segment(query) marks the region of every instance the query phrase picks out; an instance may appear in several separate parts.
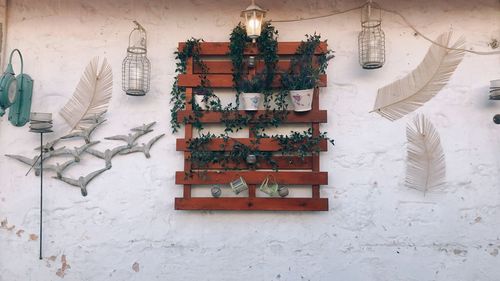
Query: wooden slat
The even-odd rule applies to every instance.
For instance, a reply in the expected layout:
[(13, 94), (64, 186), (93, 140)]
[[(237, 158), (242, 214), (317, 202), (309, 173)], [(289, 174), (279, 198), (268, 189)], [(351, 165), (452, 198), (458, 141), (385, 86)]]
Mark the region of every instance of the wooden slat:
[[(225, 60), (226, 61), (221, 60), (213, 61), (204, 61), (204, 63), (208, 68), (207, 74), (233, 74), (233, 66), (231, 61)], [(290, 66), (290, 61), (284, 60), (280, 60), (277, 65), (277, 72), (280, 73), (284, 72), (288, 70)], [(257, 61), (255, 68), (250, 69), (250, 71), (254, 70), (255, 72), (259, 73), (263, 71), (265, 67), (265, 63), (262, 61)], [(194, 73), (199, 75), (202, 71), (200, 65), (194, 65)], [(245, 65), (243, 70), (247, 69)], [(314, 65), (318, 65), (315, 62)]]
[(324, 185), (328, 184), (328, 172), (286, 172), (248, 171), (233, 171), (211, 172), (212, 171), (205, 172), (193, 173), (192, 177), (187, 177), (183, 171), (178, 171), (176, 174), (176, 184), (229, 184), (229, 182), (239, 178), (240, 176), (243, 177), (247, 184), (261, 184), (267, 176), (272, 177), (280, 184), (299, 185)]
[[(233, 78), (231, 74), (210, 74), (206, 76), (210, 83), (211, 88), (233, 88)], [(195, 74), (178, 74), (178, 85), (181, 87), (197, 87), (201, 85), (201, 79), (199, 75)], [(320, 75), (319, 87), (326, 87), (327, 83), (327, 76), (323, 74), (324, 75)], [(276, 75), (275, 79), (273, 82), (272, 86), (276, 88), (280, 87), (279, 75)]]
[[(223, 56), (229, 54), (229, 42), (201, 42), (200, 45), (200, 55), (213, 56)], [(278, 46), (277, 55), (291, 55), (295, 54), (297, 49), (301, 42), (278, 42)], [(317, 54), (326, 53), (328, 46), (326, 42), (321, 42), (317, 49), (315, 53)], [(245, 50), (244, 55), (254, 55), (258, 53), (256, 45), (251, 45)], [(180, 42), (178, 46), (178, 50), (182, 51), (185, 45), (185, 42)]]
[[(313, 122), (320, 123), (327, 123), (328, 118), (326, 110), (321, 110), (317, 111), (299, 112), (289, 111), (286, 118), (282, 123), (309, 123)], [(199, 118), (199, 121), (203, 123), (211, 123), (213, 124), (221, 122), (222, 114), (221, 112), (203, 111), (203, 116)], [(178, 122), (182, 123), (185, 119), (188, 124), (194, 120), (193, 112), (191, 111), (184, 110), (178, 112)], [(242, 110), (237, 112), (242, 116), (250, 115), (253, 119), (250, 119), (250, 123), (254, 123), (258, 120), (259, 116), (265, 114), (264, 110), (257, 111), (254, 113), (250, 113)], [(230, 118), (236, 118), (236, 113), (229, 115)]]
[[(223, 138), (213, 138), (210, 143), (206, 146), (207, 150), (216, 151), (229, 151), (233, 150), (233, 145), (238, 142), (250, 147), (255, 147), (251, 142), (256, 139), (250, 138), (240, 138), (228, 139), (226, 144)], [(258, 150), (263, 151), (280, 151), (281, 147), (277, 141), (278, 140), (267, 138), (263, 138), (258, 145)], [(176, 151), (188, 151), (188, 144), (186, 139), (176, 139)], [(327, 141), (323, 139), (319, 144), (319, 151), (327, 151), (328, 147), (327, 145)], [(224, 147), (221, 146), (224, 145)]]
[[(312, 170), (312, 157), (310, 156), (302, 158), (298, 156), (273, 156), (272, 158), (276, 163), (277, 167), (281, 170)], [(193, 169), (219, 170), (228, 169), (247, 169), (248, 165), (245, 163), (236, 163), (230, 162), (226, 163), (224, 167), (219, 163), (214, 163), (208, 164), (204, 167), (200, 167), (193, 164)], [(262, 159), (258, 160), (255, 166), (256, 169), (273, 169), (272, 165), (267, 162), (267, 161)]]
[(326, 198), (313, 199), (309, 198), (258, 198), (188, 198), (175, 198), (175, 210), (246, 210), (250, 211), (254, 210), (265, 211), (328, 211), (328, 199)]

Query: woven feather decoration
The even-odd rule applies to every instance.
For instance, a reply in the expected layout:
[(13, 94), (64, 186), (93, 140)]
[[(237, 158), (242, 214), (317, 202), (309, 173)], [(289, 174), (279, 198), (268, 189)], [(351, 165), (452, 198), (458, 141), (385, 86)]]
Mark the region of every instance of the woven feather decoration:
[[(425, 57), (418, 67), (402, 79), (396, 81), (379, 89), (373, 111), (392, 121), (396, 120), (417, 109), (436, 95), (447, 83), (464, 56), (464, 51), (449, 50), (433, 44), (429, 49)], [(451, 38), (452, 32), (441, 34), (436, 41), (444, 46), (449, 46), (449, 42)], [(464, 39), (460, 38), (450, 48), (463, 48), (465, 43)]]
[(103, 62), (99, 71), (99, 58), (95, 56), (87, 66), (80, 80), (72, 97), (59, 112), (59, 113), (65, 120), (72, 130), (76, 129), (81, 130), (86, 129), (92, 125), (97, 116), (100, 116), (107, 111), (108, 106), (112, 96), (112, 91), (113, 77), (111, 67), (104, 58)]
[(408, 143), (406, 180), (405, 181), (407, 187), (416, 189), (424, 192), (437, 187), (445, 183), (446, 169), (444, 153), (440, 142), (440, 138), (432, 123), (423, 115), (417, 115), (413, 120), (412, 124), (408, 124), (406, 133)]

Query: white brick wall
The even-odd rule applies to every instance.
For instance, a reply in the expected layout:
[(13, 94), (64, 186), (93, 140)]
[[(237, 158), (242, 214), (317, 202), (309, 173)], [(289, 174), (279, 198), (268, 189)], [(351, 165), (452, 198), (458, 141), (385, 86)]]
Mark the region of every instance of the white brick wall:
[[(323, 155), (321, 168), (329, 172), (331, 185), (322, 189), (322, 196), (330, 199), (330, 211), (321, 213), (290, 213), (182, 212), (173, 210), (174, 197), (181, 196), (182, 188), (174, 184), (174, 172), (183, 168), (182, 155), (175, 151), (175, 136), (168, 134), (153, 149), (149, 160), (138, 154), (114, 159), (112, 169), (90, 184), (88, 197), (83, 198), (78, 190), (45, 177), (44, 261), (38, 261), (38, 241), (30, 241), (30, 234), (38, 234), (38, 178), (32, 175), (25, 177), (26, 167), (2, 156), (0, 160), (0, 220), (8, 219), (8, 223), (0, 228), (0, 280), (84, 280), (391, 280), (414, 281), (433, 280), (500, 281), (500, 190), (500, 127), (492, 123), (493, 114), (500, 113), (500, 103), (487, 101), (489, 80), (500, 78), (500, 56), (466, 55), (447, 88), (420, 110), (431, 119), (440, 133), (447, 163), (448, 183), (442, 188), (426, 195), (404, 187), (406, 142), (405, 129), (408, 118), (392, 123), (370, 113), (378, 88), (406, 74), (414, 68), (426, 53), (429, 43), (418, 37), (395, 16), (383, 13), (383, 28), (386, 34), (387, 63), (381, 70), (363, 71), (357, 63), (357, 34), (359, 30), (359, 14), (355, 12), (330, 18), (289, 24), (276, 24), (282, 41), (302, 40), (305, 33), (320, 32), (337, 54), (328, 70), (329, 86), (322, 92), (321, 103), (329, 112), (329, 123), (322, 126), (336, 141), (336, 147)], [(72, 94), (86, 64), (95, 55), (108, 58), (114, 69), (114, 90), (107, 123), (95, 132), (96, 139), (125, 131), (144, 122), (157, 121), (156, 132), (169, 132), (169, 93), (175, 66), (173, 53), (178, 43), (192, 36), (211, 41), (227, 41), (230, 31), (239, 22), (239, 11), (247, 6), (249, 1), (131, 1), (29, 1), (9, 0), (7, 51), (17, 47), (23, 51), (26, 71), (35, 79), (33, 111), (49, 111), (55, 114), (55, 135), (66, 132), (67, 128), (57, 112)], [(488, 50), (487, 43), (493, 38), (500, 39), (500, 3), (496, 0), (470, 1), (381, 1), (382, 6), (400, 11), (423, 32), (434, 38), (451, 27), (468, 38), (468, 46), (476, 50)], [(121, 62), (125, 55), (127, 40), (134, 18), (142, 23), (149, 33), (149, 57), (152, 63), (151, 92), (144, 98), (127, 97), (121, 90)], [(280, 1), (258, 3), (270, 10), (269, 18), (293, 18), (349, 8), (363, 1)], [(0, 126), (0, 153), (31, 154), (39, 139), (26, 128), (13, 128), (4, 116)], [(68, 171), (73, 177), (88, 172), (103, 163), (85, 160), (80, 167)], [(110, 147), (115, 143), (105, 141), (98, 148)], [(62, 254), (71, 268), (63, 268)]]

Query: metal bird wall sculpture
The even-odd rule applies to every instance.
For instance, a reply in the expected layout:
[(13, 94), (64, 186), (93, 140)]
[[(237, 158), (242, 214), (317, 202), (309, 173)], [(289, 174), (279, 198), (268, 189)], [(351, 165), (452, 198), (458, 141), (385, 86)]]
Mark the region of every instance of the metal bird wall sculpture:
[[(43, 149), (42, 159), (40, 160), (38, 155), (31, 158), (20, 155), (16, 155), (6, 154), (6, 156), (13, 159), (30, 166), (35, 170), (35, 175), (39, 176), (42, 172), (40, 166), (41, 161), (43, 161), (43, 171), (51, 171), (55, 172), (54, 178), (73, 186), (79, 187), (83, 196), (87, 196), (87, 185), (96, 177), (112, 167), (112, 159), (118, 154), (123, 155), (131, 153), (142, 152), (146, 158), (151, 158), (150, 151), (152, 146), (166, 134), (161, 134), (138, 146), (136, 141), (141, 137), (153, 131), (152, 127), (157, 123), (153, 122), (129, 129), (132, 132), (125, 135), (118, 135), (104, 138), (108, 140), (118, 140), (126, 142), (126, 144), (102, 151), (90, 148), (101, 141), (91, 141), (93, 131), (106, 121), (103, 117), (103, 113), (82, 119), (87, 127), (78, 127), (69, 134), (46, 143), (41, 147), (37, 147), (36, 150)], [(85, 153), (104, 160), (105, 164), (105, 168), (93, 172), (85, 176), (82, 176), (77, 179), (64, 176), (65, 170), (70, 166), (79, 163)], [(72, 149), (68, 149), (64, 146), (56, 148), (55, 146), (60, 142), (72, 138), (77, 138), (79, 137), (86, 142), (83, 145)], [(72, 158), (61, 163), (49, 164), (45, 163), (46, 160), (57, 157), (67, 157), (68, 155)]]
[(81, 191), (82, 196), (87, 196), (88, 192), (87, 191), (87, 187), (88, 183), (94, 179), (96, 177), (105, 171), (110, 169), (106, 167), (99, 170), (93, 172), (85, 176), (81, 176), (77, 179), (76, 180), (71, 178), (63, 177), (53, 177), (73, 186), (79, 187)]
[(78, 162), (74, 159), (72, 159), (60, 164), (58, 161), (55, 165), (49, 164), (44, 165), (43, 168), (45, 170), (51, 170), (56, 172), (56, 177), (61, 179), (63, 171), (65, 170), (71, 165)]
[(98, 121), (87, 128), (84, 128), (76, 130), (60, 138), (63, 139), (67, 139), (71, 138), (80, 137), (84, 139), (87, 144), (91, 142), (90, 139), (91, 134), (93, 133), (96, 128), (106, 121), (105, 119), (101, 119), (103, 120), (98, 120)]
[(109, 140), (120, 140), (126, 142), (129, 148), (133, 147), (136, 143), (136, 140), (142, 136), (148, 133), (154, 131), (152, 130), (147, 130), (143, 131), (137, 131), (133, 134), (129, 133), (128, 135), (117, 135), (109, 137), (105, 137), (104, 139)]
[(92, 155), (101, 159), (105, 160), (106, 166), (107, 167), (111, 168), (112, 166), (111, 162), (112, 158), (118, 154), (126, 149), (128, 149), (128, 145), (122, 145), (124, 146), (119, 146), (112, 149), (113, 150), (107, 149), (103, 152), (96, 150), (92, 149), (88, 149), (87, 152), (88, 153)]
[(119, 153), (122, 154), (127, 154), (139, 152), (145, 153), (144, 154), (146, 158), (150, 158), (150, 150), (153, 144), (157, 142), (160, 138), (161, 138), (166, 134), (162, 134), (153, 138), (146, 144), (142, 143), (142, 145), (140, 146), (135, 146), (131, 148), (128, 148), (121, 152)]
[(79, 147), (74, 147), (74, 149), (60, 149), (49, 152), (52, 156), (58, 156), (67, 155), (72, 156), (74, 157), (76, 162), (80, 162), (80, 155), (82, 154), (92, 146), (97, 144), (101, 142), (99, 141), (92, 141), (94, 142), (87, 143)]

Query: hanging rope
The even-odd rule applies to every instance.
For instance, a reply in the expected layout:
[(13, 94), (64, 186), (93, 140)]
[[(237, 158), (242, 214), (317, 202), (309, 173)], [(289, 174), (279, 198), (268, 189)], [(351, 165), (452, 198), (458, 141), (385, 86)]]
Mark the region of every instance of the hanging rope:
[[(381, 8), (383, 11), (394, 14), (400, 17), (408, 27), (412, 29), (416, 33), (429, 42), (438, 46), (445, 49), (450, 50), (462, 51), (478, 55), (495, 55), (500, 54), (500, 51), (493, 51), (487, 52), (470, 50), (461, 48), (452, 48), (443, 45), (431, 39), (418, 30), (415, 26), (408, 21), (407, 18), (400, 13), (394, 10), (390, 10)], [(283, 23), (296, 22), (324, 18), (342, 14), (357, 10), (362, 8), (362, 6), (358, 6), (353, 8), (342, 11), (327, 14), (318, 16), (300, 18), (296, 19), (271, 20), (271, 22), (276, 23)]]

